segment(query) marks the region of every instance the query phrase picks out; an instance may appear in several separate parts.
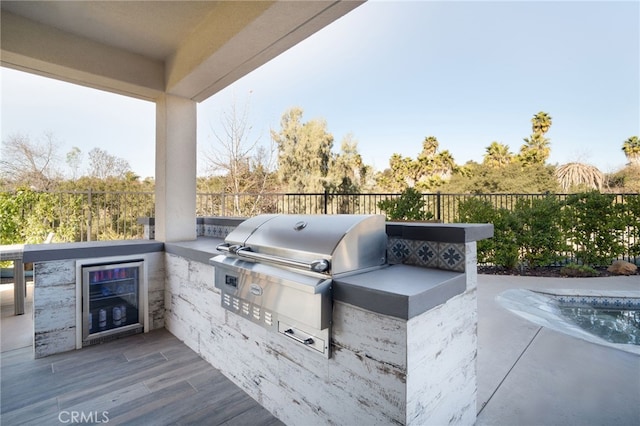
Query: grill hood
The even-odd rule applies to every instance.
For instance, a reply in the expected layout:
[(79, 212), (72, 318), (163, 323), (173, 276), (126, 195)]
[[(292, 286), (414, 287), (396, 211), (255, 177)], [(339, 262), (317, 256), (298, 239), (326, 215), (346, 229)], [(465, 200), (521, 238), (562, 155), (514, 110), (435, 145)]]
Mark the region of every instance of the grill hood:
[(225, 238), (225, 244), (219, 248), (233, 256), (258, 262), (275, 263), (285, 268), (306, 269), (328, 275), (342, 274), (383, 265), (386, 261), (386, 245), (387, 239), (384, 215), (259, 215), (243, 222)]
[(210, 263), (215, 266), (215, 287), (221, 290), (221, 304), (224, 308), (315, 352), (330, 358), (330, 331), (332, 315), (332, 289), (333, 277), (342, 274), (354, 274), (380, 267), (386, 263), (386, 232), (385, 217), (378, 215), (261, 215), (245, 221), (229, 234), (224, 243), (218, 246), (218, 251), (224, 253), (211, 259)]

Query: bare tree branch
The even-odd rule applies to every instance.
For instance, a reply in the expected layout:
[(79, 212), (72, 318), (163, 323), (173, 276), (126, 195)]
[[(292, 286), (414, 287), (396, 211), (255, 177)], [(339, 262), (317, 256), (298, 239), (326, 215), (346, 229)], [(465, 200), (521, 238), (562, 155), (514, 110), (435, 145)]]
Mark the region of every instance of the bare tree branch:
[(59, 144), (51, 132), (46, 132), (39, 141), (34, 141), (27, 135), (18, 133), (10, 135), (7, 139), (2, 141), (2, 153), (0, 163), (0, 173), (5, 181), (14, 186), (25, 185), (40, 190), (49, 189), (54, 182), (61, 177), (58, 168), (59, 159), (57, 153)]

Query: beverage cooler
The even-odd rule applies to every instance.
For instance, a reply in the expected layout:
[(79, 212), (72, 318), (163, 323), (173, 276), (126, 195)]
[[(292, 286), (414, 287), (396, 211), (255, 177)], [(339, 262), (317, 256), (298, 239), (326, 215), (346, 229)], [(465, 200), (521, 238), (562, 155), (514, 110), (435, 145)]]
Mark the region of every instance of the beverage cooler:
[(143, 281), (143, 260), (115, 264), (83, 265), (82, 270), (82, 321), (82, 340), (84, 346), (112, 339), (118, 335), (142, 332), (144, 327), (142, 299)]

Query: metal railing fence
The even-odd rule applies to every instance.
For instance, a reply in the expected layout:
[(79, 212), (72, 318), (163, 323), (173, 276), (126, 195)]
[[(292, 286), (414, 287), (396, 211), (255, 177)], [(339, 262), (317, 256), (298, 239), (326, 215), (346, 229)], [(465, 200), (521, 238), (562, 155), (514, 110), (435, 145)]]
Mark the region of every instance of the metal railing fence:
[[(16, 221), (22, 221), (32, 234), (24, 235), (25, 242), (42, 242), (50, 231), (56, 232), (56, 241), (88, 241), (143, 238), (144, 228), (138, 222), (138, 218), (155, 217), (155, 198), (153, 192), (116, 192), (87, 190), (83, 191), (64, 191), (41, 193), (16, 201)], [(344, 194), (326, 192), (301, 194), (281, 193), (266, 193), (260, 194), (196, 193), (196, 216), (205, 216), (249, 217), (254, 215), (270, 213), (293, 214), (385, 214), (378, 206), (381, 201), (401, 197), (396, 193)], [(473, 198), (485, 201), (495, 208), (512, 210), (520, 200), (532, 200), (554, 197), (559, 201), (565, 201), (571, 194), (458, 194), (437, 192), (423, 194), (424, 210), (432, 213), (435, 221), (447, 223), (457, 222), (461, 203)], [(622, 258), (639, 260), (638, 255), (630, 252), (630, 248), (640, 245), (640, 217), (636, 226), (632, 223), (622, 232), (626, 248)], [(640, 194), (614, 194), (613, 204), (623, 206), (634, 200), (638, 203)], [(4, 193), (4, 200), (13, 198), (12, 194)]]
[[(8, 221), (12, 220), (22, 222), (24, 226), (19, 231), (24, 243), (42, 243), (49, 232), (55, 232), (55, 242), (76, 242), (143, 238), (143, 227), (137, 223), (140, 217), (154, 217), (155, 207), (154, 192), (120, 192), (88, 190), (80, 191), (32, 192), (26, 195), (26, 190), (11, 194), (3, 193), (5, 203), (14, 203), (11, 207), (3, 206), (3, 220)], [(13, 213), (14, 217), (9, 217)]]
[[(275, 193), (261, 194), (243, 193), (239, 194), (197, 193), (197, 216), (226, 216), (247, 217), (259, 214), (271, 213), (292, 214), (385, 214), (378, 206), (379, 201), (399, 198), (402, 194), (394, 193), (346, 193), (342, 194), (326, 192), (301, 194), (289, 193)], [(423, 210), (432, 213), (434, 220), (444, 223), (454, 223), (458, 218), (460, 203), (473, 198), (489, 202), (496, 208), (513, 210), (518, 200), (539, 200), (550, 196), (564, 202), (571, 194), (554, 194), (546, 193), (532, 194), (518, 193), (496, 194), (461, 194), (436, 192), (422, 194), (424, 205)], [(624, 204), (627, 197), (636, 197), (640, 194), (614, 194), (614, 204)]]

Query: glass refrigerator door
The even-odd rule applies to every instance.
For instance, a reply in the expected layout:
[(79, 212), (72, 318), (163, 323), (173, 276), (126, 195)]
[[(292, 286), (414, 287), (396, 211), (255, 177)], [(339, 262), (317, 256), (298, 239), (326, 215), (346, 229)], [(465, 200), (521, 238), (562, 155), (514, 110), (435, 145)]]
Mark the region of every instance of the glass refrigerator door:
[(140, 301), (140, 296), (142, 281), (142, 262), (130, 262), (117, 264), (90, 266), (83, 268), (84, 307), (83, 312), (83, 339), (118, 333), (142, 325), (142, 307)]

